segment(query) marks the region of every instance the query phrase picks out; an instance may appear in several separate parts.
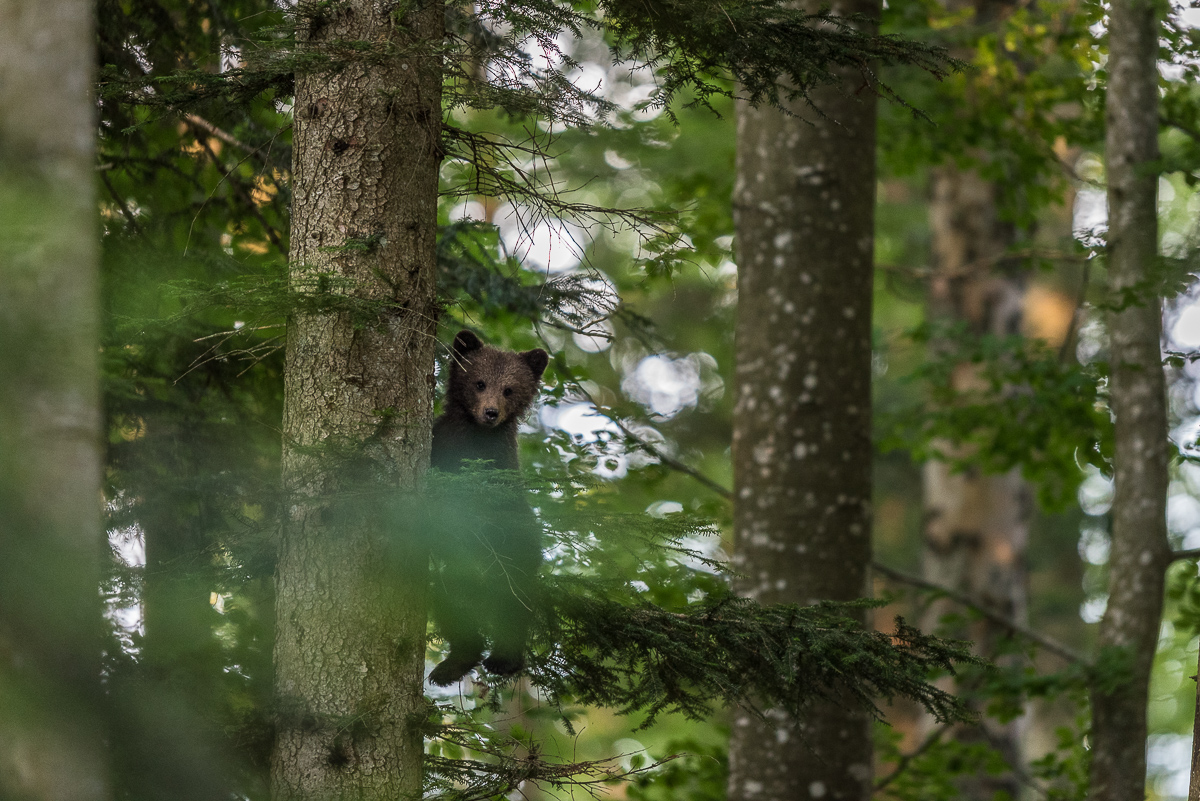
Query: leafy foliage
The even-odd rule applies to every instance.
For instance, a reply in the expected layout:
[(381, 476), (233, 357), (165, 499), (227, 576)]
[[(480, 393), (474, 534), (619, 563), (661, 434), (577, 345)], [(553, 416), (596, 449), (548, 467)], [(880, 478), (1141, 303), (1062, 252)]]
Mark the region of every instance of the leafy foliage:
[(954, 8), (929, 0), (889, 4), (886, 21), (907, 36), (940, 43), (968, 62), (968, 67), (935, 84), (919, 79), (896, 84), (915, 106), (927, 110), (935, 126), (919, 125), (893, 108), (881, 107), (881, 140), (885, 168), (904, 175), (921, 166), (948, 163), (975, 170), (998, 186), (1002, 218), (1026, 229), (1048, 205), (1057, 203), (1073, 174), (1063, 160), (1066, 146), (1095, 143), (1102, 139), (1102, 97), (1097, 94), (1097, 77), (1102, 55), (1088, 28), (1099, 23), (1103, 10), (1097, 5), (1060, 0), (976, 15), (971, 7)]
[(1037, 341), (1018, 336), (972, 335), (962, 326), (945, 329), (923, 326), (912, 333), (917, 342), (937, 342), (932, 357), (912, 373), (910, 380), (924, 384), (930, 405), (910, 407), (885, 422), (882, 448), (908, 448), (916, 459), (942, 458), (960, 469), (978, 469), (998, 473), (1019, 467), (1025, 477), (1037, 486), (1040, 500), (1050, 508), (1060, 508), (1070, 500), (1083, 477), (1078, 465), (1087, 463), (1106, 471), (1111, 447), (1111, 422), (1104, 399), (1102, 373), (1076, 364), (1064, 364), (1058, 353)]

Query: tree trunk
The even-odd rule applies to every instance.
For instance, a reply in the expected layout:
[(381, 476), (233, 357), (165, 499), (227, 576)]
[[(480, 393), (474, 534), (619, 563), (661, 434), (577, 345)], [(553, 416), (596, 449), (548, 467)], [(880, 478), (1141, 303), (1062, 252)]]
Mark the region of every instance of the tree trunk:
[[(1110, 5), (1106, 148), (1109, 211), (1108, 274), (1113, 297), (1125, 290), (1136, 290), (1138, 303), (1111, 315), (1110, 400), (1115, 420), (1115, 473), (1108, 601), (1099, 636), (1102, 671), (1092, 688), (1091, 801), (1120, 801), (1144, 797), (1148, 685), (1160, 627), (1165, 571), (1171, 559), (1165, 524), (1168, 453), (1165, 383), (1161, 360), (1161, 304), (1152, 282), (1157, 246), (1158, 25), (1154, 3), (1144, 0), (1115, 0)], [(1112, 659), (1119, 662), (1124, 671), (1114, 674)]]
[[(923, 465), (923, 577), (976, 598), (1004, 617), (1023, 623), (1027, 614), (1027, 580), (1025, 558), (1032, 505), (1030, 489), (1015, 470), (1003, 475), (988, 475), (976, 470), (955, 472), (946, 462), (934, 460)], [(1004, 255), (1016, 240), (1013, 226), (999, 220), (995, 185), (973, 173), (945, 165), (934, 170), (931, 177), (930, 219), (933, 268), (929, 313), (932, 318), (966, 323), (972, 333), (1004, 336), (1020, 333), (1025, 277), (1005, 264)], [(1010, 765), (1020, 765), (1021, 719), (1003, 725), (984, 718), (977, 726), (959, 726), (954, 735), (965, 741), (984, 740), (999, 750)], [(967, 779), (960, 785), (965, 798), (991, 799), (1001, 789), (1016, 798), (1019, 790), (1014, 773)], [(978, 621), (970, 631), (949, 632), (953, 636), (969, 636), (983, 656), (994, 656), (996, 640), (1008, 634), (989, 621)], [(952, 606), (945, 600), (934, 602), (925, 613), (921, 628), (932, 632)], [(969, 364), (957, 365), (953, 382), (959, 391), (973, 390), (976, 368)], [(952, 443), (943, 443), (943, 450), (952, 450)]]
[(309, 292), (316, 286), (371, 305), (355, 311), (296, 311), (289, 322), (285, 392), (283, 468), (286, 510), (277, 574), (276, 693), (279, 706), (272, 778), (275, 799), (418, 798), (421, 777), (427, 561), (414, 526), (400, 532), (385, 530), (381, 498), (415, 486), (429, 459), (434, 376), (436, 214), (440, 145), (441, 44), (445, 17), (440, 3), (404, 5), (353, 0), (347, 3), (302, 5), (300, 45), (318, 50), (327, 42), (371, 42), (373, 56), (335, 73), (297, 75), (293, 164), (294, 201), (290, 259), (292, 290)]
[[(736, 592), (764, 603), (854, 599), (869, 594), (871, 462), (871, 330), (875, 169), (875, 97), (868, 91), (856, 94), (862, 79), (849, 73), (843, 86), (814, 92), (815, 103), (828, 116), (807, 121), (739, 103), (737, 179), (734, 194), (739, 294), (736, 339), (736, 393), (733, 442), (735, 480)], [(802, 798), (863, 799), (869, 797), (873, 767), (869, 716), (835, 702), (814, 703), (803, 721), (791, 721), (770, 710), (765, 722), (739, 710), (730, 745), (730, 801), (765, 801)], [(845, 0), (832, 6), (834, 13), (878, 16), (881, 7), (873, 0)]]
[(95, 122), (93, 9), (85, 0), (0, 0), (0, 377), (0, 797), (76, 801), (108, 798), (98, 714), (101, 616), (99, 593), (101, 452), (98, 358), (98, 231), (93, 191)]

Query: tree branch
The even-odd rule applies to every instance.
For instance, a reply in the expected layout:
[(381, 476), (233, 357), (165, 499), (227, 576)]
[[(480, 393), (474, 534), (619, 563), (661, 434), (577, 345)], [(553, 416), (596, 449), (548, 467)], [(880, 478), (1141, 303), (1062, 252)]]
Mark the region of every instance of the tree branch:
[[(938, 593), (959, 604), (977, 612), (990, 621), (1039, 645), (1071, 664), (1090, 665), (1090, 660), (1082, 654), (1059, 642), (990, 609), (981, 602), (967, 595), (931, 581), (913, 576), (887, 566), (877, 560), (872, 560), (873, 569), (894, 581)], [(664, 453), (653, 444), (627, 427), (615, 416), (606, 415), (628, 438), (633, 440), (648, 453), (657, 458), (667, 467), (690, 476), (727, 500), (733, 501), (733, 492), (697, 470)], [(1175, 558), (1180, 559), (1200, 557), (1200, 548), (1176, 553)], [(581, 385), (576, 387), (598, 411), (605, 411)]]
[(697, 470), (670, 456), (662, 451), (653, 444), (630, 429), (614, 414), (610, 414), (606, 408), (601, 406), (587, 390), (579, 382), (574, 382), (576, 390), (580, 392), (593, 406), (597, 411), (602, 413), (616, 425), (627, 438), (637, 442), (639, 446), (666, 466), (672, 469), (690, 476), (714, 492), (726, 499), (732, 501), (733, 497), (732, 491)]
[(886, 787), (902, 774), (911, 762), (927, 751), (940, 740), (941, 736), (951, 728), (953, 724), (945, 723), (932, 730), (915, 750), (907, 754), (902, 755), (891, 772), (875, 783), (874, 790), (878, 792)]
[(1073, 664), (1090, 665), (1090, 660), (1069, 647), (1007, 617), (991, 610), (979, 601), (968, 595), (930, 581), (893, 569), (876, 560), (871, 563), (876, 571), (895, 581), (942, 594), (951, 600), (980, 614), (986, 619), (1023, 637), (1034, 642), (1068, 662)]

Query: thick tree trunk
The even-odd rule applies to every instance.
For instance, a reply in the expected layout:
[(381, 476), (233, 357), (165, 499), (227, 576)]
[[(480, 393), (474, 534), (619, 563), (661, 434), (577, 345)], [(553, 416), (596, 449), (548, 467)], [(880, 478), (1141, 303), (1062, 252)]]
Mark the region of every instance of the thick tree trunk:
[[(1118, 658), (1128, 672), (1103, 671), (1092, 690), (1091, 801), (1122, 801), (1144, 797), (1148, 685), (1160, 627), (1165, 571), (1171, 559), (1165, 524), (1168, 452), (1165, 388), (1160, 349), (1161, 317), (1160, 300), (1152, 288), (1138, 292), (1138, 303), (1111, 315), (1110, 400), (1115, 419), (1115, 492), (1113, 501), (1108, 604), (1100, 629), (1101, 664), (1112, 667), (1109, 658)], [(1113, 294), (1150, 283), (1157, 254), (1157, 187), (1158, 75), (1156, 62), (1159, 26), (1151, 0), (1115, 0), (1110, 5), (1106, 148), (1109, 216), (1108, 273)]]
[[(736, 390), (733, 443), (735, 479), (736, 592), (765, 603), (852, 599), (869, 594), (871, 461), (870, 397), (875, 137), (875, 98), (868, 92), (856, 94), (862, 80), (848, 75), (842, 90), (822, 89), (813, 96), (827, 117), (805, 121), (765, 108), (738, 107), (738, 159), (734, 203), (737, 238), (738, 294)], [(766, 722), (738, 711), (730, 744), (730, 801), (767, 801), (804, 798), (865, 799), (870, 795), (872, 764), (870, 721), (863, 713), (829, 702), (814, 704), (802, 722), (791, 721), (770, 712)], [(847, 0), (833, 5), (834, 13), (879, 16), (879, 4), (873, 0)]]
[(319, 280), (336, 292), (388, 307), (365, 318), (350, 312), (296, 312), (290, 320), (287, 353), (283, 468), (287, 510), (277, 572), (276, 688), (279, 707), (277, 741), (272, 767), (273, 796), (278, 799), (417, 798), (421, 787), (426, 561), (417, 530), (385, 531), (378, 496), (414, 487), (429, 461), (436, 312), (434, 297), (437, 184), (440, 155), (440, 56), (444, 16), (441, 3), (406, 4), (354, 0), (341, 4), (302, 4), (301, 11), (322, 15), (302, 22), (301, 43), (317, 49), (329, 41), (360, 41), (373, 45), (372, 57), (339, 72), (298, 76), (295, 100), (291, 281), (294, 290), (312, 290)]
[[(1027, 613), (1027, 581), (1025, 559), (1032, 503), (1031, 492), (1016, 470), (1003, 475), (989, 475), (973, 470), (955, 472), (946, 462), (934, 460), (924, 464), (922, 573), (926, 579), (970, 595), (1005, 617), (1023, 623)], [(1025, 276), (1009, 267), (1003, 258), (1014, 242), (1014, 227), (1000, 220), (996, 203), (996, 186), (973, 173), (945, 165), (934, 170), (931, 177), (930, 219), (933, 268), (929, 314), (935, 319), (966, 323), (973, 333), (1003, 336), (1020, 333)], [(978, 726), (958, 727), (955, 735), (966, 742), (985, 738), (1012, 766), (1020, 763), (1021, 719), (1003, 725), (984, 719)], [(961, 786), (965, 797), (989, 799), (1002, 789), (1015, 798), (1019, 789), (1013, 773), (968, 779)], [(984, 656), (994, 656), (996, 639), (1004, 635), (993, 622), (979, 621), (969, 631), (950, 632), (956, 636), (969, 636)], [(953, 608), (945, 601), (934, 602), (923, 617), (922, 628), (928, 632), (937, 629), (939, 619)], [(958, 365), (954, 377), (956, 389), (970, 392), (976, 379), (974, 365)]]
[(98, 229), (93, 194), (95, 121), (93, 8), (83, 0), (0, 0), (0, 689), (0, 797), (73, 801), (107, 799), (102, 732), (98, 723), (100, 622), (99, 594), (101, 449), (98, 360)]

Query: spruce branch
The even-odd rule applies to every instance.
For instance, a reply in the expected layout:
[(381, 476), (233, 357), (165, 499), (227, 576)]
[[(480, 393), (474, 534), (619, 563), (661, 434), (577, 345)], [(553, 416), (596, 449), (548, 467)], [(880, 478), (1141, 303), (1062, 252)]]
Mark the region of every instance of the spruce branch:
[(966, 643), (927, 636), (898, 618), (892, 634), (866, 629), (848, 615), (874, 603), (761, 606), (752, 600), (730, 596), (710, 598), (673, 612), (648, 603), (623, 604), (588, 591), (577, 582), (559, 577), (547, 587), (546, 653), (536, 658), (530, 671), (533, 682), (557, 698), (611, 707), (624, 714), (643, 712), (647, 727), (663, 712), (677, 712), (696, 720), (706, 716), (714, 703), (738, 704), (757, 712), (759, 706), (781, 708), (800, 720), (812, 700), (836, 698), (862, 707), (881, 717), (876, 699), (902, 697), (917, 701), (940, 721), (972, 719), (963, 702), (928, 681), (935, 671), (954, 672), (955, 664), (979, 664)]

